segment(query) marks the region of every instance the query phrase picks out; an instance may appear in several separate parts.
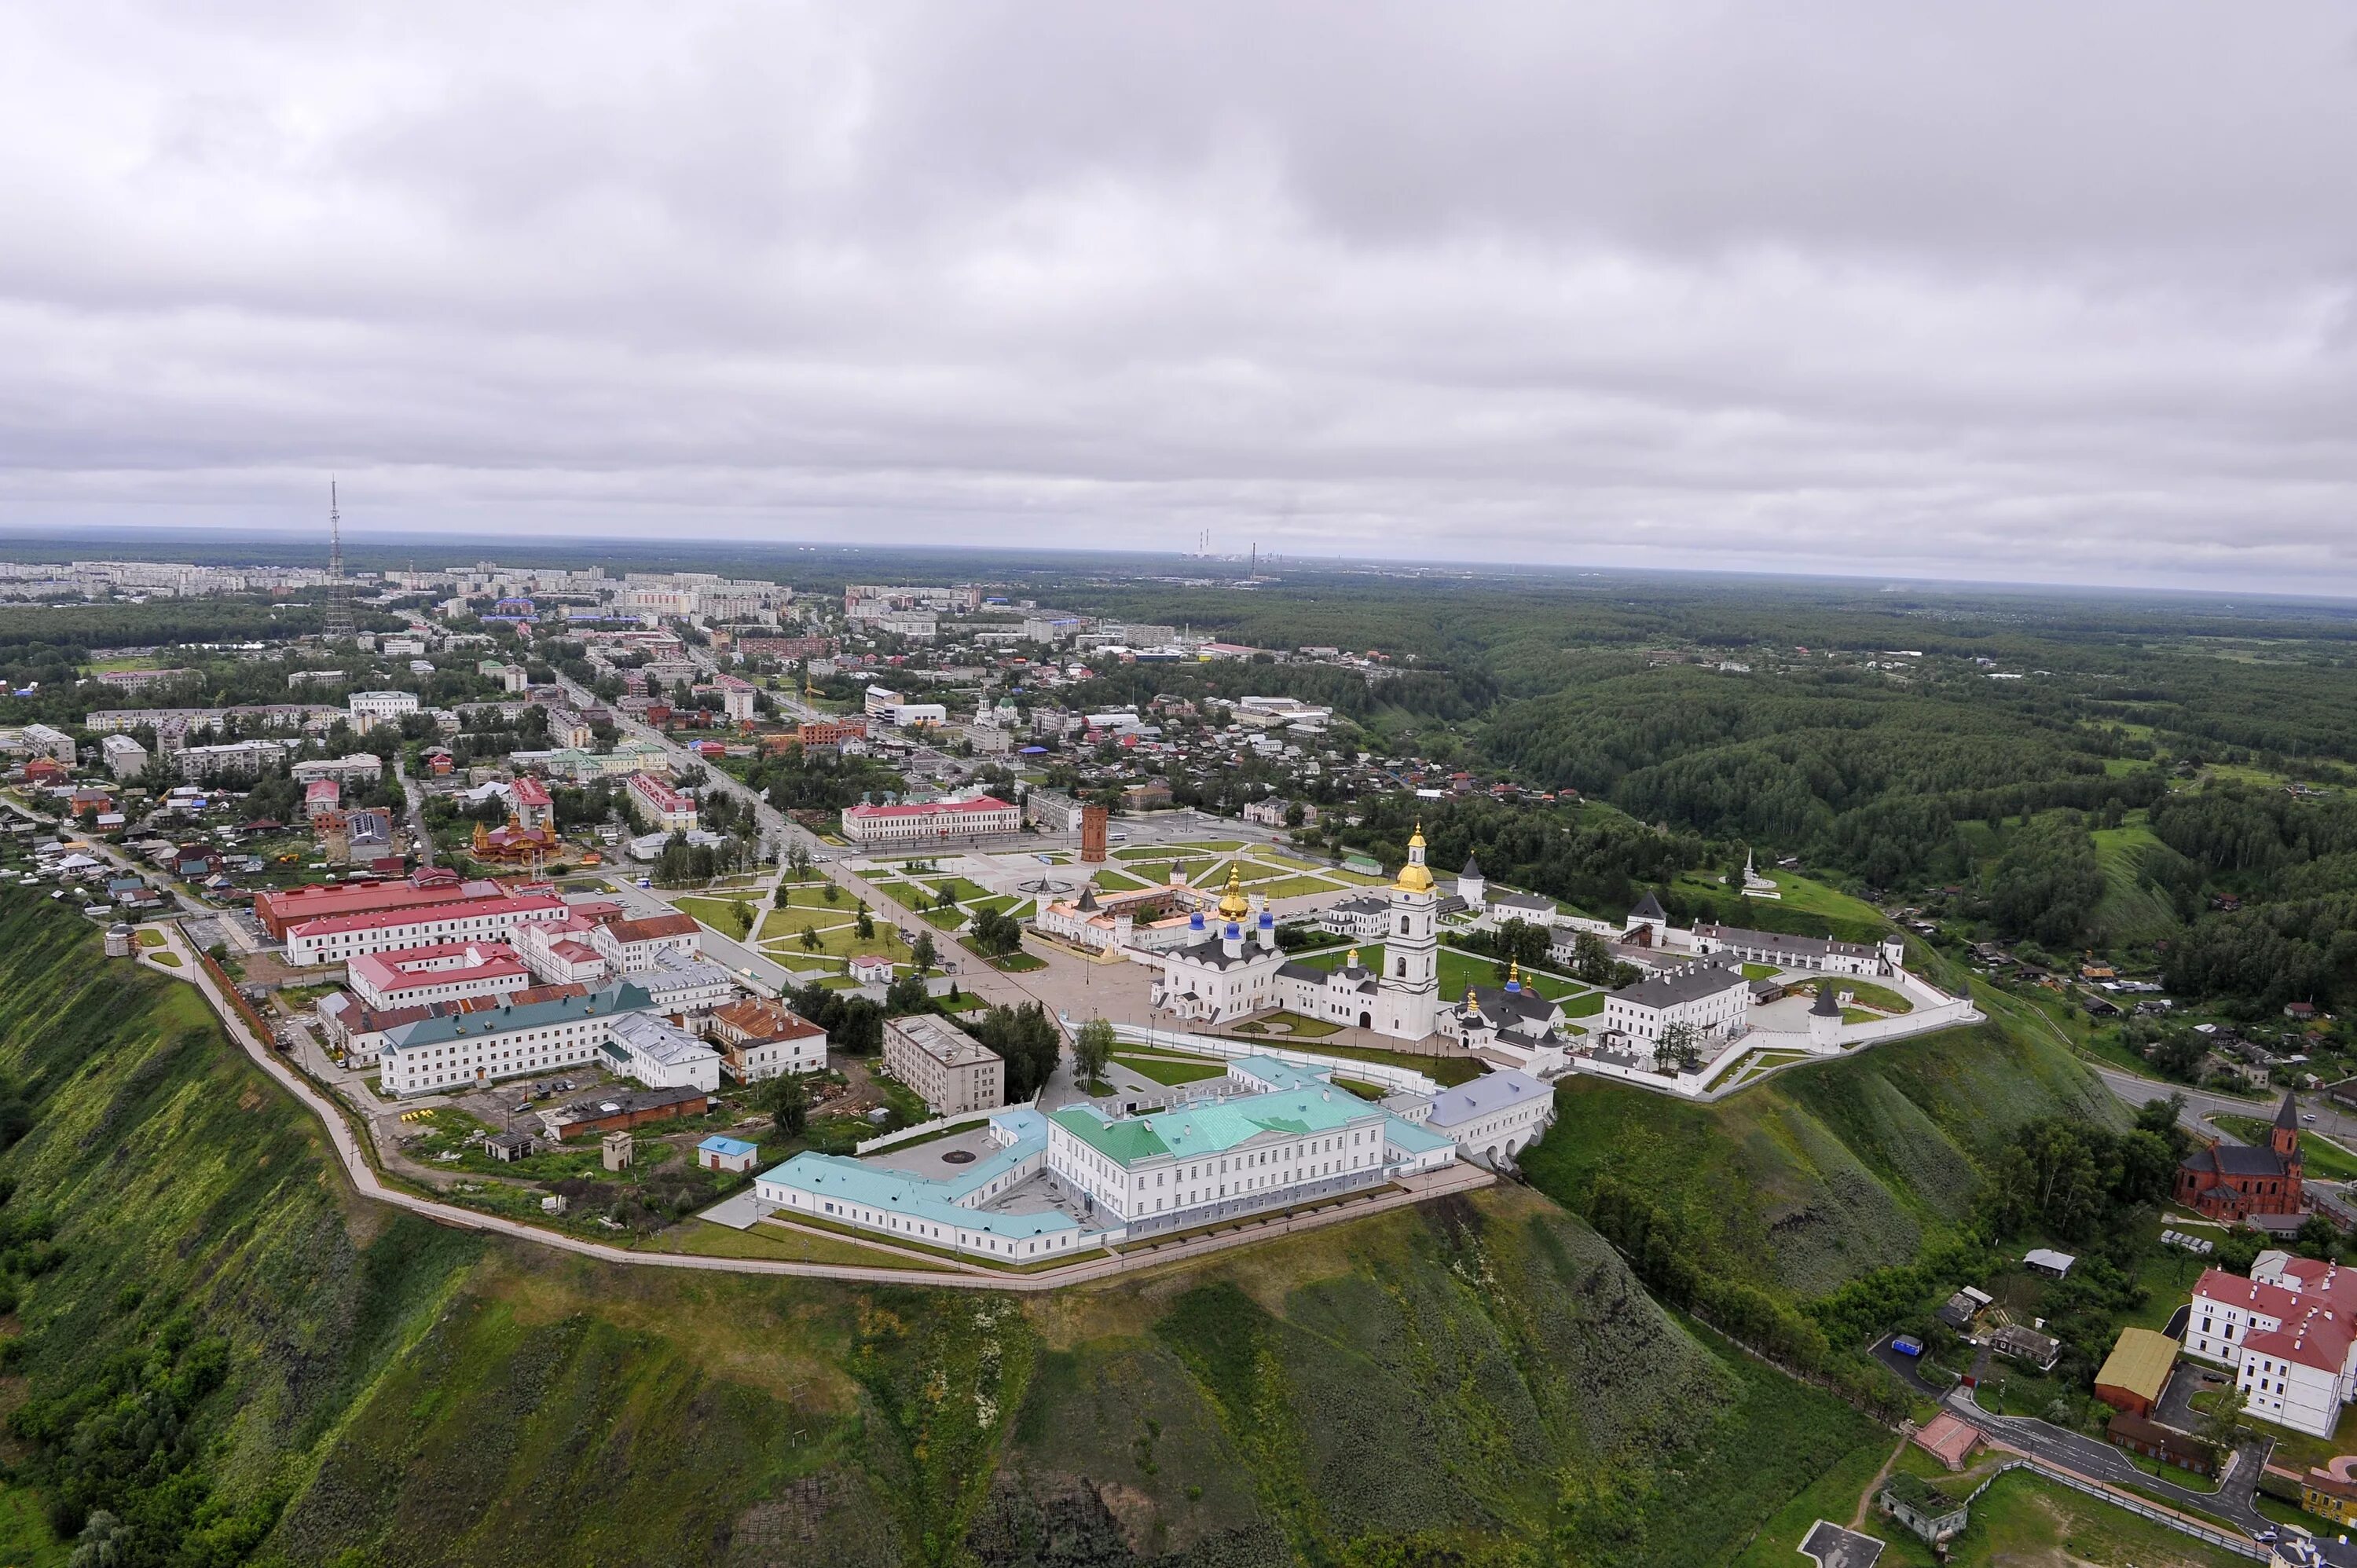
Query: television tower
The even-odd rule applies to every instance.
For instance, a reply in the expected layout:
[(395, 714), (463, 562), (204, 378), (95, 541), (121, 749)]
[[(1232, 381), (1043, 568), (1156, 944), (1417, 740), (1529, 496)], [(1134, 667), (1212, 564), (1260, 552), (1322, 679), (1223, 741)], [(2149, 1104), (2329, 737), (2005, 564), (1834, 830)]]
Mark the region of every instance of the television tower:
[(324, 585), (322, 639), (329, 642), (353, 639), (357, 633), (350, 599), (341, 548), (337, 482), (331, 478), (330, 511), (331, 543), (328, 571), (328, 582)]

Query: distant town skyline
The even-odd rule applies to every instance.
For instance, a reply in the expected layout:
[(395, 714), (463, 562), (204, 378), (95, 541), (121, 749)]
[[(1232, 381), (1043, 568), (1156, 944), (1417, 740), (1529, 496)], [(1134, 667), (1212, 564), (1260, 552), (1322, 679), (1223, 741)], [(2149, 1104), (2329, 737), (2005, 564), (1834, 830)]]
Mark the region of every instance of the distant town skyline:
[(1633, 12), (1509, 4), (1416, 9), (882, 5), (855, 10), (598, 5), (535, 13), (352, 6), (186, 8), (20, 7), (0, 26), (0, 174), (12, 192), (12, 243), (0, 257), (0, 528), (56, 532), (106, 524), (324, 531), (328, 476), (341, 477), (349, 536), (655, 538), (1177, 551), (1283, 555), (2357, 595), (2357, 345), (2348, 259), (2357, 249), (2356, 18), (2298, 0), (2255, 14), (2180, 3), (1897, 12), (1851, 0), (1735, 11), (1679, 0)]

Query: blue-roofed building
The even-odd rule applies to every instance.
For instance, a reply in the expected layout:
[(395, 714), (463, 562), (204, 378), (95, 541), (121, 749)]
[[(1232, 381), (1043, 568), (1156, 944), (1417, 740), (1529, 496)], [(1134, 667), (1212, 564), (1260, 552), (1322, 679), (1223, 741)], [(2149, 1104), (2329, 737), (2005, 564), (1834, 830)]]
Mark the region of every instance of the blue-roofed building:
[(758, 1160), (759, 1149), (756, 1144), (716, 1134), (697, 1144), (695, 1155), (696, 1163), (700, 1167), (734, 1174), (741, 1174), (750, 1171)]
[(1143, 1116), (1112, 1116), (1089, 1104), (1057, 1110), (1049, 1120), (1048, 1169), (1081, 1189), (1090, 1218), (1121, 1229), (1126, 1238), (1153, 1234), (1386, 1186), (1392, 1179), (1453, 1163), (1456, 1146), (1445, 1137), (1402, 1122), (1383, 1109), (1330, 1082), (1330, 1072), (1256, 1056), (1230, 1062), (1227, 1081), (1244, 1093), (1193, 1100)]
[(1511, 1165), (1515, 1155), (1544, 1133), (1554, 1119), (1554, 1092), (1547, 1085), (1517, 1070), (1492, 1071), (1430, 1096), (1394, 1096), (1384, 1103), (1402, 1120), (1447, 1137), (1466, 1154), (1497, 1168)]
[(1044, 1162), (1049, 1123), (1039, 1113), (1026, 1107), (1003, 1108), (989, 1118), (989, 1152), (945, 1176), (931, 1176), (864, 1160), (805, 1152), (757, 1177), (757, 1197), (780, 1212), (877, 1232), (881, 1235), (1004, 1261), (1030, 1262), (1060, 1252), (1087, 1251), (1098, 1239), (1079, 1220), (1057, 1208), (1022, 1213), (993, 1212), (983, 1208), (1040, 1172)]

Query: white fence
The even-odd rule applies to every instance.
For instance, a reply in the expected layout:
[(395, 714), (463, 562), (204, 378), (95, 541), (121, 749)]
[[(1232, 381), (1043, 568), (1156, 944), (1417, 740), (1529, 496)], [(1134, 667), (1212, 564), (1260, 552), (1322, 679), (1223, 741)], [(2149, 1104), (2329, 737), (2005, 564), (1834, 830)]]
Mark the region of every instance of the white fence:
[(2022, 1469), (2190, 1536), (2218, 1551), (2264, 1563), (2271, 1558), (2270, 1551), (2243, 1536), (2196, 1522), (2185, 1515), (2030, 1457), (2019, 1457), (2000, 1466), (1972, 1494), (1968, 1501), (1976, 1500), (1998, 1477), (2009, 1471)]
[[(854, 1147), (855, 1155), (861, 1155), (925, 1137), (954, 1127), (985, 1122), (996, 1113), (1014, 1107), (999, 1106), (940, 1117), (856, 1143)], [(1037, 1109), (1037, 1094), (1030, 1100), (1020, 1104)]]
[(1114, 1025), (1116, 1039), (1125, 1044), (1164, 1047), (1227, 1060), (1265, 1057), (1296, 1066), (1332, 1070), (1343, 1076), (1398, 1091), (1426, 1095), (1438, 1094), (1441, 1085), (1430, 1077), (1409, 1069), (1352, 1058), (1324, 1055), (1286, 1047), (1121, 1024)]

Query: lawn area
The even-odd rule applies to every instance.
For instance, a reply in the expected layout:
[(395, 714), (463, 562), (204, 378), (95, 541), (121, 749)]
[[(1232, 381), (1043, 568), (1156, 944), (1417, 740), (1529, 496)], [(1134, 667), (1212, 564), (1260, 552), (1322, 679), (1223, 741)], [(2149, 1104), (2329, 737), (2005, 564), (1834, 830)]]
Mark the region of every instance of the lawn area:
[(1330, 879), (1357, 886), (1372, 886), (1388, 885), (1394, 878), (1382, 874), (1371, 874), (1340, 867), (1329, 867), (1323, 874)]
[(749, 898), (742, 902), (698, 897), (680, 898), (674, 901), (674, 908), (733, 940), (741, 940), (748, 935), (759, 917), (759, 903)]
[(1113, 1060), (1159, 1084), (1171, 1086), (1225, 1077), (1226, 1066), (1203, 1058), (1182, 1060), (1162, 1057), (1133, 1056), (1116, 1052)]
[(813, 1234), (764, 1222), (745, 1232), (692, 1218), (649, 1239), (642, 1250), (693, 1256), (763, 1259), (877, 1268), (907, 1268), (948, 1273), (944, 1265), (888, 1252), (845, 1239)]
[(1771, 872), (1764, 874), (1775, 884), (1782, 896), (1780, 901), (1784, 907), (1840, 919), (1878, 926), (1887, 923), (1881, 912), (1869, 904), (1808, 878), (1788, 872)]
[(873, 883), (874, 886), (888, 898), (906, 908), (913, 910), (931, 905), (931, 895), (915, 884), (879, 879)]
[(838, 958), (870, 955), (904, 960), (909, 952), (888, 920), (876, 920), (873, 938), (862, 939), (857, 936), (856, 918), (830, 929), (818, 928), (819, 948), (806, 954), (800, 940), (799, 920), (791, 927), (765, 926), (762, 951), (789, 957), (824, 956)]
[(1295, 875), (1283, 876), (1272, 881), (1247, 881), (1246, 886), (1271, 900), (1334, 891), (1334, 884), (1320, 877)]
[(1335, 1022), (1313, 1018), (1286, 1010), (1280, 1010), (1257, 1022), (1270, 1026), (1271, 1036), (1290, 1039), (1323, 1038), (1338, 1032), (1343, 1026)]
[(1113, 851), (1113, 858), (1123, 862), (1164, 859), (1186, 853), (1232, 854), (1243, 848), (1242, 841), (1219, 840), (1215, 841), (1189, 841), (1166, 844), (1133, 846)]
[[(1493, 987), (1503, 984), (1492, 958), (1443, 946), (1438, 954), (1438, 980), (1441, 995), (1453, 1001), (1461, 1001), (1468, 984)], [(1586, 988), (1569, 978), (1525, 967), (1521, 973), (1523, 985), (1552, 1000), (1560, 1000), (1582, 994)]]
[(135, 934), (138, 945), (144, 948), (155, 949), (164, 946), (167, 939), (161, 930), (150, 928), (139, 929)]
[[(786, 897), (786, 903), (776, 907), (780, 908), (831, 909), (848, 910), (856, 907), (856, 901), (845, 893), (835, 885), (823, 880), (789, 885), (780, 889)], [(824, 896), (831, 887), (837, 896), (832, 903)]]
[(972, 901), (967, 907), (973, 913), (997, 912), (1006, 913), (1019, 920), (1032, 914), (1032, 900), (1027, 897), (1010, 895), (996, 895)]
[(924, 886), (936, 896), (945, 888), (961, 903), (987, 897), (987, 890), (965, 877), (952, 875), (943, 877), (925, 879)]
[(1590, 1016), (1603, 1013), (1606, 1003), (1606, 993), (1599, 990), (1575, 996), (1563, 1003), (1563, 1010), (1566, 1019)]
[(181, 968), (181, 961), (178, 954), (170, 951), (152, 951), (148, 956), (153, 962), (169, 968)]
[[(2115, 1508), (2018, 1470), (2000, 1477), (1973, 1506), (1967, 1530), (1950, 1542), (1951, 1560), (1962, 1563), (2048, 1563), (2069, 1559), (2122, 1568), (2128, 1564), (2239, 1563), (2246, 1560), (2206, 1549), (2192, 1539)], [(1892, 1539), (1911, 1541), (1903, 1531), (1891, 1530)]]
[(920, 918), (937, 929), (945, 931), (952, 931), (964, 925), (968, 918), (963, 910), (953, 908), (948, 909), (928, 908), (918, 911)]
[(1747, 962), (1738, 966), (1744, 978), (1753, 980), (1772, 978), (1781, 972), (1773, 965)]
[(1102, 891), (1121, 891), (1135, 890), (1149, 886), (1145, 882), (1107, 866), (1097, 869), (1092, 879), (1096, 887)]
[(1912, 1012), (1912, 1004), (1905, 996), (1887, 987), (1855, 978), (1840, 978), (1835, 981), (1836, 989), (1849, 991), (1854, 1000), (1859, 1004), (1889, 1014), (1901, 1015)]
[[(2307, 1176), (2342, 1180), (2357, 1179), (2357, 1156), (2310, 1130), (2303, 1130), (2299, 1145)], [(2214, 1123), (2248, 1144), (2264, 1145), (2271, 1135), (2273, 1124), (2271, 1118), (2221, 1115), (2212, 1118)]]

